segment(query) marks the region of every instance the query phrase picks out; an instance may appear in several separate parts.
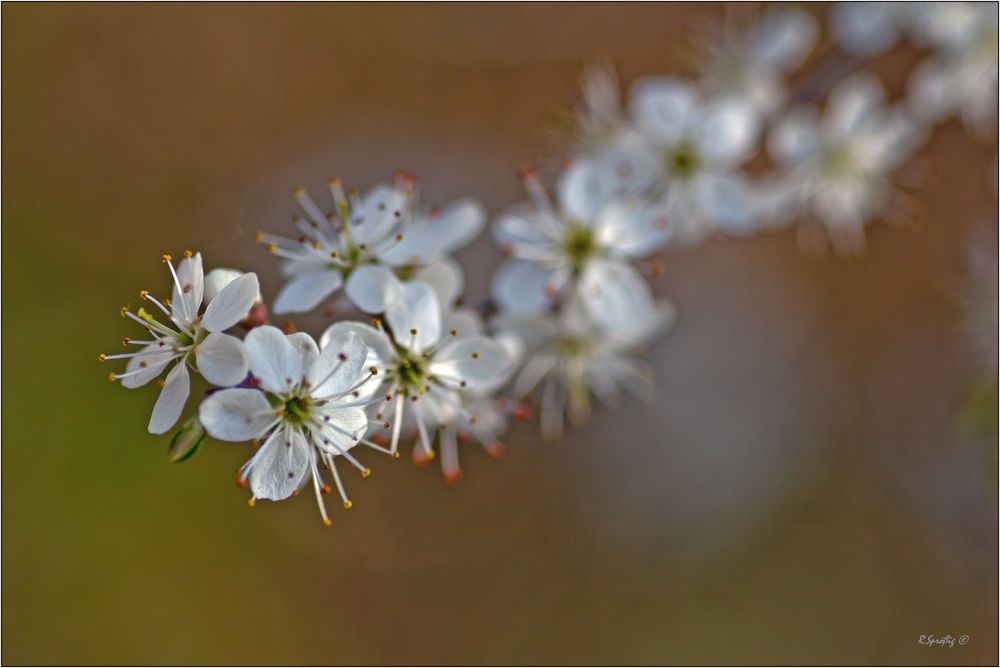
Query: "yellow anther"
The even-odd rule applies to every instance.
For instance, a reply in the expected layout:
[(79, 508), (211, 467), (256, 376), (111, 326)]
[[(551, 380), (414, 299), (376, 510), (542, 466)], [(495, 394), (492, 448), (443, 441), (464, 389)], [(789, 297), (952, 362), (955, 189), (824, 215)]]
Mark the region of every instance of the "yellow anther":
[(390, 423), (386, 422), (384, 422), (383, 425), (384, 429), (388, 430), (390, 427), (391, 426)]
[(257, 231), (255, 234), (255, 241), (258, 243), (262, 242), (264, 234), (262, 231)]
[(146, 290), (140, 290), (139, 292), (139, 296), (142, 300), (146, 300), (149, 294), (150, 293)]
[(169, 298), (164, 298), (163, 303), (168, 306), (170, 306), (172, 303), (171, 299)]
[(339, 257), (339, 253), (337, 251), (333, 251), (330, 253), (330, 257), (334, 259), (338, 258)]
[(315, 250), (321, 250), (321, 246), (320, 242), (316, 241), (312, 244)]
[(331, 186), (336, 186), (340, 184), (340, 179), (336, 178), (332, 178), (328, 179), (328, 185)]
[(299, 496), (300, 492), (299, 490), (294, 490), (292, 494), (296, 497)]
[(377, 367), (373, 366), (368, 369), (373, 376), (378, 374), (378, 370)]
[(377, 317), (372, 319), (372, 323), (374, 327), (379, 328), (381, 328), (381, 320)]
[(474, 359), (479, 359), (480, 356), (478, 352), (473, 352), (470, 356)]
[(450, 334), (452, 337), (456, 337), (458, 334), (457, 330), (456, 329), (452, 329), (450, 330)]
[(300, 197), (306, 195), (306, 190), (303, 186), (298, 186), (293, 189), (293, 196)]
[(328, 527), (332, 525), (332, 521), (328, 518), (324, 518), (323, 521), (325, 526), (329, 526)]
[(402, 241), (403, 239), (403, 234), (399, 233), (398, 233), (395, 238), (397, 242)]
[(171, 261), (172, 259), (171, 255), (167, 254), (163, 254), (165, 255), (162, 255), (162, 261), (163, 263), (167, 263)]
[(470, 416), (469, 420), (470, 424), (476, 424), (477, 420), (478, 419), (474, 416)]
[(416, 336), (418, 332), (417, 333), (417, 329), (413, 328), (414, 329), (410, 329), (410, 334), (414, 336)]
[(394, 459), (398, 459), (400, 457), (400, 453), (398, 451), (391, 454)]
[(431, 451), (427, 453), (427, 459), (429, 460), (433, 460), (435, 457), (436, 456), (434, 451), (432, 449)]
[(183, 254), (185, 258), (189, 258), (193, 257), (193, 255), (192, 251), (188, 250), (184, 250)]
[(386, 402), (391, 401), (391, 394), (387, 393), (385, 396)]
[(350, 500), (347, 500), (343, 502), (343, 508), (348, 509), (352, 508), (353, 504)]
[(116, 376), (114, 372), (110, 372), (108, 375), (108, 379), (113, 382), (114, 381), (116, 380)]
[(366, 478), (370, 476), (372, 472), (371, 473), (371, 469), (367, 468), (366, 468), (361, 471), (363, 477)]
[(251, 497), (248, 501), (248, 506), (252, 508), (253, 507), (256, 505), (256, 501), (255, 498)]
[(103, 362), (105, 361), (107, 356), (103, 353), (100, 353), (98, 356), (99, 361)]
[(273, 243), (269, 243), (267, 246), (267, 251), (270, 253), (274, 253), (277, 249), (277, 245)]
[(131, 338), (126, 336), (127, 337), (123, 337), (122, 341), (122, 345), (125, 346), (129, 345), (131, 341)]

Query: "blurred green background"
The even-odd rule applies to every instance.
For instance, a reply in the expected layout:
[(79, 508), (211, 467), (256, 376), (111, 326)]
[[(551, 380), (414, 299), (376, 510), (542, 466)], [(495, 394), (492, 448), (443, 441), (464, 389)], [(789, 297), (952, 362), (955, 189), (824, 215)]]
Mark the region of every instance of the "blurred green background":
[[(278, 287), (274, 261), (252, 242), (255, 229), (285, 232), (295, 208), (290, 189), (299, 184), (318, 190), (331, 175), (363, 188), (402, 166), (421, 176), (425, 202), (476, 193), (492, 210), (521, 197), (516, 168), (557, 148), (549, 112), (572, 105), (582, 63), (611, 59), (625, 83), (642, 74), (690, 70), (684, 43), (722, 15), (715, 5), (3, 5), (3, 355), (2, 660), (4, 664), (593, 663), (755, 663), (994, 664), (998, 661), (996, 435), (980, 436), (959, 419), (966, 394), (983, 370), (965, 332), (966, 255), (973, 242), (996, 254), (995, 145), (976, 145), (956, 123), (941, 127), (920, 158), (922, 223), (902, 230), (876, 224), (863, 260), (804, 259), (787, 232), (670, 253), (656, 291), (677, 301), (680, 322), (652, 356), (660, 377), (660, 405), (600, 412), (592, 426), (553, 446), (540, 443), (533, 424), (516, 424), (507, 437), (508, 459), (494, 463), (472, 447), (464, 452), (465, 481), (452, 489), (432, 470), (364, 453), (373, 477), (347, 476), (355, 507), (325, 529), (310, 498), (246, 508), (247, 494), (231, 481), (249, 446), (209, 443), (188, 463), (168, 463), (165, 439), (144, 432), (156, 389), (129, 391), (109, 382), (96, 356), (136, 330), (116, 312), (142, 289), (167, 289), (160, 254), (201, 249), (207, 264), (258, 270), (268, 298)], [(500, 253), (484, 238), (462, 253), (471, 295), (483, 295)], [(917, 53), (903, 48), (874, 65), (896, 95)], [(918, 646), (920, 634), (970, 636), (969, 644), (951, 649)]]

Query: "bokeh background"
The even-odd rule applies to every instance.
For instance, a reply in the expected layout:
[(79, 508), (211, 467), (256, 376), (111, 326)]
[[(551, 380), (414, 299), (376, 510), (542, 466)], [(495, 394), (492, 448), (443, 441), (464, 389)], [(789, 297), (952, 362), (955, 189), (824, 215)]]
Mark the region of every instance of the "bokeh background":
[[(984, 368), (967, 333), (968, 249), (978, 244), (995, 263), (982, 279), (996, 287), (996, 144), (976, 144), (956, 122), (940, 127), (920, 157), (922, 221), (903, 229), (876, 223), (860, 261), (802, 257), (789, 231), (668, 253), (656, 291), (678, 303), (679, 324), (652, 353), (661, 387), (659, 405), (607, 411), (557, 445), (542, 444), (532, 423), (513, 426), (504, 462), (466, 448), (464, 482), (449, 488), (437, 472), (363, 453), (376, 472), (367, 481), (348, 474), (355, 509), (333, 513), (334, 527), (324, 528), (309, 497), (249, 509), (232, 476), (250, 446), (209, 442), (187, 463), (169, 463), (166, 439), (144, 433), (156, 389), (130, 391), (108, 382), (97, 356), (134, 331), (116, 313), (143, 288), (161, 292), (169, 284), (159, 255), (201, 249), (208, 265), (256, 269), (270, 298), (278, 286), (274, 260), (252, 242), (255, 229), (283, 232), (294, 210), (293, 185), (319, 189), (331, 175), (363, 188), (402, 167), (421, 175), (425, 202), (476, 193), (491, 210), (522, 197), (516, 169), (558, 149), (550, 112), (574, 104), (581, 64), (612, 61), (626, 84), (641, 74), (691, 71), (685, 45), (722, 14), (720, 5), (117, 5), (3, 4), (3, 240), (2, 659), (4, 664), (369, 663), (754, 663), (995, 664), (997, 660), (997, 437), (977, 432), (962, 416), (966, 398)], [(472, 296), (484, 295), (500, 254), (485, 237), (461, 254)], [(896, 96), (918, 54), (902, 46), (873, 65)], [(918, 646), (919, 635), (970, 635), (969, 644), (951, 649)]]

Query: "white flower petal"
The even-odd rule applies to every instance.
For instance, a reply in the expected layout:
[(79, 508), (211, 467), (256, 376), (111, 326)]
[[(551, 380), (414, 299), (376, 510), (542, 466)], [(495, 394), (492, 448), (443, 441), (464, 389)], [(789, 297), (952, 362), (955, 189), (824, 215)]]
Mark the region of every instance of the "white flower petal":
[(755, 216), (756, 212), (754, 194), (749, 184), (737, 173), (732, 174), (704, 174), (697, 180), (697, 185), (700, 209), (717, 229), (734, 234), (753, 232), (756, 221)]
[(437, 215), (422, 215), (411, 225), (402, 229), (403, 239), (379, 253), (380, 260), (390, 265), (397, 266), (411, 264), (426, 264), (466, 245), (480, 233), (486, 218), (485, 210), (479, 202), (471, 199), (463, 199), (449, 205)]
[(580, 159), (571, 164), (561, 175), (557, 184), (557, 195), (561, 212), (569, 219), (587, 225), (591, 225), (604, 205), (615, 193), (615, 181), (607, 178), (597, 163), (586, 159)]
[(494, 238), (503, 251), (516, 257), (523, 252), (534, 258), (539, 254), (556, 254), (552, 251), (553, 243), (551, 238), (543, 232), (542, 224), (537, 219), (539, 214), (531, 207), (524, 205), (517, 205), (497, 217), (491, 230)]
[(670, 237), (670, 229), (669, 220), (663, 207), (644, 206), (639, 202), (620, 198), (612, 201), (601, 211), (595, 231), (595, 240), (600, 246), (610, 248), (616, 252), (632, 257), (642, 257), (650, 255), (661, 249)]
[(174, 340), (168, 336), (143, 347), (140, 354), (129, 359), (126, 369), (126, 374), (142, 369), (138, 374), (124, 377), (121, 382), (123, 386), (129, 389), (133, 389), (143, 386), (161, 374), (169, 360), (179, 355), (173, 350)]
[(320, 341), (320, 349), (325, 349), (331, 341), (349, 332), (357, 334), (364, 342), (369, 350), (368, 357), (365, 366), (376, 366), (382, 369), (385, 364), (395, 358), (395, 353), (391, 342), (386, 334), (382, 331), (363, 323), (355, 322), (339, 322), (330, 326), (322, 335)]
[(217, 386), (230, 386), (240, 384), (246, 377), (249, 369), (249, 365), (242, 341), (236, 337), (226, 334), (217, 332), (211, 334), (196, 347), (196, 359), (198, 372), (210, 383)]
[(792, 109), (774, 128), (769, 134), (767, 141), (767, 146), (770, 156), (783, 165), (788, 167), (816, 154), (822, 148), (819, 133), (820, 116), (814, 107), (799, 106)]
[(445, 312), (442, 320), (442, 331), (446, 332), (450, 335), (453, 330), (455, 333), (455, 337), (465, 338), (475, 336), (480, 336), (483, 332), (483, 325), (480, 316), (474, 309), (468, 308), (462, 308)]
[(342, 286), (343, 280), (340, 270), (317, 270), (298, 274), (282, 287), (275, 300), (273, 311), (277, 315), (308, 312), (315, 308)]
[(751, 46), (751, 56), (755, 63), (768, 66), (782, 72), (792, 71), (802, 63), (817, 41), (819, 30), (816, 19), (802, 8), (786, 6), (771, 10), (763, 18), (753, 36)]
[(387, 305), (385, 310), (386, 320), (399, 343), (408, 347), (415, 352), (420, 352), (434, 345), (440, 339), (442, 314), (441, 306), (431, 285), (417, 281), (411, 281), (401, 284), (397, 297)]
[(247, 273), (233, 280), (223, 288), (208, 306), (202, 319), (202, 325), (211, 332), (221, 332), (235, 325), (245, 318), (254, 304), (259, 294), (259, 283), (255, 273)]
[(379, 184), (364, 194), (359, 212), (355, 212), (349, 228), (353, 243), (372, 245), (387, 237), (397, 225), (409, 216), (409, 206), (410, 190), (396, 185)]
[(425, 282), (433, 288), (443, 309), (448, 308), (461, 296), (464, 283), (464, 277), (460, 265), (450, 258), (438, 261), (428, 266), (419, 269), (413, 274), (413, 279)]
[(250, 330), (245, 339), (244, 345), (249, 361), (250, 371), (259, 382), (260, 386), (272, 393), (280, 394), (288, 391), (302, 379), (303, 373), (299, 351), (281, 330), (272, 326), (261, 326)]
[(595, 260), (589, 264), (581, 276), (579, 290), (582, 303), (593, 322), (609, 331), (631, 327), (639, 319), (643, 317), (653, 304), (651, 288), (637, 271), (623, 262), (611, 260)]
[(172, 310), (175, 316), (187, 323), (193, 322), (196, 318), (202, 304), (204, 289), (204, 277), (201, 253), (196, 253), (191, 257), (185, 257), (178, 265), (176, 271), (181, 291), (175, 283), (172, 292)]
[(444, 345), (435, 355), (429, 369), (431, 374), (454, 383), (464, 382), (467, 389), (475, 390), (483, 386), (492, 385), (505, 379), (512, 369), (513, 360), (504, 346), (486, 337), (461, 338)]
[(288, 339), (299, 352), (300, 356), (302, 369), (308, 369), (319, 356), (319, 348), (312, 336), (304, 332), (297, 332), (288, 335)]
[[(204, 304), (209, 304), (221, 290), (234, 280), (246, 273), (235, 269), (225, 268), (215, 268), (208, 272), (204, 278)], [(260, 299), (260, 294), (257, 298)]]
[(759, 127), (759, 120), (752, 108), (744, 104), (730, 101), (722, 101), (705, 109), (701, 118), (699, 134), (697, 144), (699, 154), (714, 164), (733, 165), (745, 159), (755, 150)]
[(886, 51), (896, 43), (900, 35), (899, 22), (903, 15), (892, 5), (898, 4), (893, 2), (837, 2), (830, 9), (830, 31), (835, 42), (849, 54), (861, 57), (870, 57)]
[(313, 439), (314, 444), (320, 449), (334, 455), (342, 454), (358, 444), (360, 438), (364, 436), (369, 427), (369, 419), (363, 409), (357, 407), (337, 408), (336, 403), (332, 403), (315, 411), (324, 421), (325, 428), (322, 432), (322, 437)]
[(190, 393), (190, 379), (186, 364), (182, 359), (171, 370), (167, 377), (153, 410), (148, 427), (149, 432), (155, 434), (162, 434), (169, 430), (178, 420)]
[(255, 389), (241, 388), (231, 388), (212, 393), (200, 405), (199, 418), (208, 433), (215, 439), (233, 442), (247, 441), (262, 437), (275, 418), (275, 411), (268, 402), (263, 392)]
[(825, 113), (821, 125), (821, 131), (825, 137), (836, 139), (843, 138), (858, 130), (867, 119), (885, 104), (885, 91), (881, 83), (871, 73), (863, 72), (843, 79), (834, 87), (829, 96)]
[(354, 270), (348, 279), (345, 291), (347, 295), (356, 306), (361, 310), (368, 313), (381, 313), (385, 311), (389, 303), (396, 300), (401, 289), (401, 283), (392, 271), (384, 266), (370, 265), (364, 265)]
[(311, 454), (305, 436), (297, 429), (283, 429), (275, 433), (262, 447), (265, 450), (257, 455), (249, 474), (250, 489), (256, 499), (282, 500), (292, 495), (300, 486), (310, 471)]
[(550, 282), (553, 277), (553, 271), (544, 269), (535, 263), (521, 260), (512, 259), (503, 264), (494, 276), (492, 286), (492, 295), (501, 310), (520, 315), (528, 315), (540, 313), (551, 306), (553, 297)]
[(362, 380), (362, 370), (368, 357), (368, 347), (356, 332), (346, 331), (327, 340), (321, 353), (309, 368), (306, 375), (312, 397), (323, 398), (341, 395)]
[(631, 113), (636, 124), (640, 130), (661, 140), (673, 143), (681, 140), (687, 136), (693, 123), (698, 120), (699, 110), (697, 91), (690, 83), (675, 77), (649, 77), (640, 79), (633, 84), (631, 91)]

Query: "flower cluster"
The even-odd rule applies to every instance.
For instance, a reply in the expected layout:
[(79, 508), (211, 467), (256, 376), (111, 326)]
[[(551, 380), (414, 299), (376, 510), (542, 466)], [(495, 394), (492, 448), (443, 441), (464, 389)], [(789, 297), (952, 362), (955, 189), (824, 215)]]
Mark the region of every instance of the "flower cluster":
[[(423, 465), (439, 456), (445, 480), (460, 480), (459, 445), (477, 441), (491, 457), (503, 456), (503, 435), (511, 417), (528, 418), (536, 405), (544, 438), (559, 439), (566, 419), (578, 426), (590, 416), (594, 401), (613, 407), (623, 396), (651, 401), (656, 385), (642, 354), (674, 322), (674, 307), (655, 295), (653, 281), (666, 266), (659, 255), (721, 237), (739, 237), (796, 224), (802, 245), (855, 255), (864, 248), (866, 227), (875, 221), (906, 221), (916, 210), (900, 172), (923, 144), (934, 124), (956, 115), (979, 137), (995, 126), (997, 94), (997, 24), (995, 3), (841, 3), (832, 8), (828, 30), (836, 48), (816, 53), (822, 29), (814, 13), (784, 5), (709, 32), (698, 42), (696, 76), (641, 76), (624, 95), (611, 67), (587, 68), (573, 136), (557, 171), (536, 167), (523, 171), (526, 200), (497, 212), (489, 229), (507, 259), (492, 279), (490, 300), (464, 300), (464, 272), (451, 255), (473, 241), (487, 225), (487, 210), (468, 197), (441, 207), (423, 207), (416, 179), (405, 172), (360, 194), (331, 179), (325, 206), (300, 188), (293, 193), (301, 212), (283, 234), (259, 232), (256, 239), (278, 258), (285, 280), (268, 309), (255, 274), (219, 267), (205, 275), (201, 254), (186, 252), (176, 267), (170, 255), (162, 256), (171, 278), (169, 298), (141, 291), (142, 308), (120, 310), (146, 333), (122, 343), (133, 352), (99, 356), (102, 361), (127, 359), (124, 371), (109, 376), (134, 389), (166, 374), (148, 426), (153, 434), (176, 430), (169, 450), (176, 461), (191, 456), (206, 434), (219, 441), (250, 442), (257, 447), (236, 478), (257, 499), (282, 500), (311, 485), (324, 523), (330, 524), (323, 498), (335, 487), (345, 508), (352, 505), (337, 467), (339, 457), (366, 477), (371, 473), (354, 446), (395, 457), (412, 442), (412, 460)], [(892, 101), (878, 78), (858, 66), (905, 38), (925, 52), (901, 99)], [(282, 329), (270, 324), (271, 315), (287, 318), (317, 310), (349, 316), (330, 323), (317, 340), (284, 319)], [(181, 423), (192, 389), (192, 372), (203, 380), (199, 406)]]

